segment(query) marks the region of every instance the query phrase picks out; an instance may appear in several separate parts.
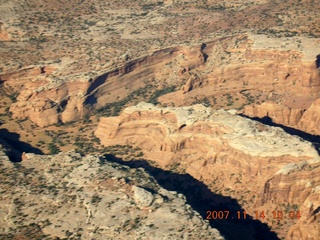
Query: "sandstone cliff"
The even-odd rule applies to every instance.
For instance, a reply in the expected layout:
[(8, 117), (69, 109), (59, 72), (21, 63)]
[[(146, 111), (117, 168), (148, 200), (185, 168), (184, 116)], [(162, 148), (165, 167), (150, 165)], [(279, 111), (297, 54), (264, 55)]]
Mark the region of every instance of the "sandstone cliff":
[(184, 196), (175, 192), (165, 190), (159, 186), (155, 180), (142, 169), (134, 169), (114, 163), (109, 162), (96, 156), (90, 156), (82, 157), (74, 152), (61, 153), (57, 155), (47, 156), (40, 156), (32, 154), (26, 154), (27, 160), (15, 165), (11, 163), (0, 145), (1, 196), (0, 201), (0, 239), (51, 239), (55, 238), (82, 239), (136, 239), (140, 237), (151, 239), (168, 239), (172, 238), (197, 239), (224, 239), (216, 229), (211, 228), (207, 222), (202, 220), (201, 216), (188, 205)]
[[(320, 235), (320, 215), (319, 211), (320, 205), (320, 193), (319, 189), (320, 177), (320, 159), (318, 158), (312, 160), (288, 164), (281, 169), (265, 183), (262, 194), (262, 205), (267, 205), (269, 204), (274, 206), (282, 204), (287, 206), (284, 212), (285, 218), (290, 218), (290, 212), (288, 206), (293, 205), (296, 206), (291, 219), (296, 222), (289, 230), (286, 239), (290, 240), (299, 239), (304, 240), (311, 239), (316, 240)], [(301, 218), (296, 218), (297, 214), (301, 215)]]
[(315, 135), (320, 135), (319, 120), (320, 122), (320, 99), (317, 99), (317, 100), (313, 102), (311, 106), (307, 109), (306, 110), (302, 116), (298, 124), (297, 123), (298, 128)]
[[(222, 0), (193, 1), (189, 0), (139, 1), (112, 0), (106, 1), (76, 1), (0, 0), (0, 123), (22, 141), (47, 150), (47, 146), (58, 145), (68, 150), (76, 146), (83, 152), (89, 151), (96, 152), (124, 148), (124, 154), (131, 146), (119, 146), (103, 149), (94, 138), (88, 137), (100, 116), (117, 116), (127, 107), (142, 101), (152, 102), (160, 106), (186, 106), (202, 103), (215, 109), (242, 109), (245, 115), (262, 118), (284, 125), (283, 129), (299, 132), (301, 136), (314, 142), (314, 146), (319, 146), (320, 34), (320, 1), (308, 0)], [(103, 119), (99, 127), (100, 135), (106, 145), (115, 143), (141, 145), (146, 157), (155, 161), (162, 167), (183, 175), (191, 174), (206, 184), (216, 196), (232, 196), (252, 215), (254, 210), (269, 212), (269, 218), (264, 219), (278, 234), (291, 240), (317, 238), (319, 203), (318, 155), (309, 143), (273, 128), (235, 116), (235, 111), (225, 112), (216, 112), (200, 107), (184, 109), (155, 109), (151, 106), (150, 112), (144, 108), (136, 113), (125, 110), (120, 117)], [(53, 183), (48, 191), (43, 185), (42, 173), (33, 178), (33, 169), (28, 167), (22, 178), (13, 171), (19, 182), (24, 176), (31, 187), (27, 200), (20, 204), (18, 193), (26, 190), (18, 187), (7, 195), (9, 216), (16, 214), (11, 224), (18, 224), (29, 216), (19, 208), (34, 195), (34, 187), (44, 191), (38, 195), (42, 201), (53, 202), (51, 211), (60, 216), (67, 217), (54, 208), (60, 200), (73, 210), (74, 193), (58, 190), (60, 198), (56, 201)], [(139, 207), (146, 205), (154, 206), (153, 192), (144, 186), (135, 184), (129, 191), (129, 198)], [(275, 208), (289, 210), (298, 208), (303, 212), (301, 219), (296, 221), (270, 219), (270, 214)], [(47, 228), (48, 222), (36, 225), (30, 220), (27, 228), (14, 227), (13, 231), (24, 234)], [(98, 238), (99, 231), (117, 231), (117, 229), (90, 229), (81, 230)], [(12, 157), (22, 154), (10, 145), (6, 154)], [(69, 238), (77, 238), (63, 228), (58, 235)], [(89, 191), (88, 202), (96, 202), (100, 197)], [(129, 222), (140, 229), (139, 220), (129, 218)], [(88, 211), (87, 216), (100, 217), (98, 213)], [(65, 179), (59, 189), (70, 183), (69, 179)], [(54, 220), (54, 228), (61, 229), (60, 223)], [(44, 213), (39, 211), (36, 215), (38, 220)], [(60, 125), (74, 120), (73, 125)], [(143, 154), (131, 154), (131, 159)], [(13, 238), (10, 232), (4, 239)], [(59, 173), (53, 173), (54, 177), (60, 178)], [(12, 184), (17, 180), (9, 177)], [(11, 202), (10, 194), (16, 198)], [(215, 206), (221, 210), (220, 202)], [(69, 163), (63, 166), (69, 170)], [(85, 117), (84, 121), (75, 121)]]
[(246, 106), (244, 109), (243, 113), (248, 116), (252, 117), (256, 117), (260, 118), (269, 117), (273, 122), (281, 124), (288, 126), (296, 126), (299, 122), (304, 112), (304, 109), (300, 108), (298, 109), (286, 107), (286, 106), (278, 104), (271, 102), (266, 102), (259, 105), (254, 105)]
[(316, 99), (309, 107), (303, 108), (289, 107), (283, 104), (279, 104), (272, 102), (267, 102), (257, 105), (250, 105), (245, 107), (243, 111), (239, 111), (245, 115), (251, 117), (257, 117), (262, 119), (267, 117), (275, 123), (295, 128), (316, 136), (320, 135), (320, 130), (319, 126), (320, 116), (319, 112), (320, 99)]
[[(151, 96), (155, 89), (160, 90), (173, 85), (177, 92), (166, 94), (158, 99), (163, 104), (188, 105), (198, 102), (207, 97), (214, 108), (229, 107), (239, 108), (250, 103), (269, 101), (282, 103), (286, 106), (299, 109), (293, 114), (298, 114), (300, 108), (304, 110), (317, 98), (316, 94), (320, 86), (320, 78), (315, 62), (317, 53), (311, 51), (318, 42), (307, 38), (295, 38), (290, 41), (286, 39), (268, 38), (264, 36), (248, 35), (237, 35), (212, 40), (204, 44), (188, 46), (184, 45), (172, 47), (152, 52), (144, 56), (126, 60), (122, 66), (105, 68), (88, 74), (76, 74), (64, 75), (68, 62), (55, 63), (12, 69), (6, 69), (0, 75), (0, 79), (6, 83), (2, 87), (9, 87), (20, 93), (16, 103), (11, 106), (10, 110), (16, 118), (23, 118), (28, 117), (40, 126), (45, 126), (60, 122), (66, 122), (81, 119), (87, 112), (104, 107), (108, 104), (122, 101), (130, 106), (135, 98), (146, 100)], [(279, 40), (289, 43), (284, 47), (279, 47)], [(285, 119), (284, 122), (293, 122), (298, 116), (289, 120)], [(289, 103), (294, 99), (294, 105)], [(133, 99), (130, 94), (135, 94)]]
[[(173, 158), (174, 152), (186, 149), (197, 151), (207, 157), (209, 156), (215, 159), (214, 162), (221, 162), (217, 156), (220, 155), (218, 149), (229, 148), (240, 153), (259, 158), (269, 157), (282, 158), (284, 162), (287, 156), (288, 162), (294, 162), (294, 159), (311, 158), (316, 157), (317, 153), (310, 143), (305, 142), (298, 138), (289, 136), (278, 128), (263, 126), (256, 122), (237, 116), (233, 110), (229, 112), (221, 110), (215, 111), (209, 108), (199, 105), (177, 108), (158, 108), (151, 104), (141, 103), (139, 105), (126, 108), (119, 117), (101, 118), (98, 128), (95, 133), (105, 145), (134, 143), (148, 150), (147, 154), (153, 154), (154, 158), (157, 154), (164, 154), (168, 155), (167, 162)], [(249, 174), (257, 174), (262, 171), (256, 164), (247, 168)], [(298, 151), (292, 151), (292, 145)]]
[[(231, 195), (240, 200), (247, 199), (243, 202), (245, 209), (253, 215), (255, 209), (263, 209), (271, 213), (274, 207), (283, 203), (303, 205), (314, 194), (312, 189), (319, 185), (320, 181), (318, 172), (319, 168), (315, 165), (319, 160), (318, 154), (311, 144), (297, 137), (289, 135), (279, 128), (267, 126), (257, 122), (235, 115), (235, 111), (213, 110), (200, 105), (176, 108), (158, 108), (151, 104), (141, 103), (139, 105), (127, 108), (123, 112), (119, 117), (101, 118), (98, 128), (95, 133), (103, 145), (108, 146), (116, 144), (128, 145), (135, 145), (141, 147), (144, 151), (146, 158), (154, 161), (165, 169), (178, 165), (181, 170), (186, 172), (210, 186), (212, 190), (219, 189), (227, 195)], [(305, 162), (308, 170), (303, 172), (289, 171), (290, 166), (299, 166)], [(293, 223), (292, 222), (286, 228), (286, 232)]]

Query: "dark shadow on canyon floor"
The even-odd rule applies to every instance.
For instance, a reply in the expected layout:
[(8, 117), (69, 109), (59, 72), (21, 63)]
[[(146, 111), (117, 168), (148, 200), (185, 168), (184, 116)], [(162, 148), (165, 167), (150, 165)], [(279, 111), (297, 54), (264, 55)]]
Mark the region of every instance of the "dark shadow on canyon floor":
[(316, 61), (316, 67), (319, 68), (320, 68), (320, 53), (318, 56), (317, 54)]
[(316, 135), (313, 135), (297, 129), (283, 125), (275, 123), (274, 123), (270, 117), (266, 116), (262, 118), (254, 117), (249, 117), (245, 115), (241, 114), (240, 115), (240, 116), (253, 120), (254, 120), (269, 126), (279, 127), (285, 131), (287, 133), (291, 135), (295, 135), (305, 140), (306, 141), (311, 142), (315, 149), (317, 150), (318, 154), (320, 154), (320, 136)]
[[(219, 230), (222, 235), (229, 240), (277, 240), (279, 239), (275, 233), (271, 231), (267, 225), (253, 218), (247, 214), (244, 220), (244, 210), (239, 204), (236, 199), (214, 193), (204, 184), (188, 174), (180, 174), (154, 167), (149, 164), (148, 161), (144, 160), (124, 161), (108, 153), (102, 161), (107, 161), (119, 163), (134, 168), (142, 167), (152, 176), (157, 180), (160, 186), (170, 191), (175, 191), (186, 196), (187, 202), (193, 209), (200, 213), (204, 220), (208, 216), (207, 211), (229, 211), (230, 213), (228, 219), (222, 219), (210, 220), (210, 225)], [(240, 219), (238, 219), (238, 210), (240, 215)]]
[(4, 145), (8, 151), (8, 155), (9, 159), (13, 162), (20, 162), (22, 159), (22, 153), (24, 152), (28, 153), (43, 154), (43, 152), (39, 149), (34, 147), (27, 143), (20, 141), (20, 135), (16, 133), (11, 132), (6, 129), (0, 129), (0, 140), (4, 140), (0, 142), (0, 143)]

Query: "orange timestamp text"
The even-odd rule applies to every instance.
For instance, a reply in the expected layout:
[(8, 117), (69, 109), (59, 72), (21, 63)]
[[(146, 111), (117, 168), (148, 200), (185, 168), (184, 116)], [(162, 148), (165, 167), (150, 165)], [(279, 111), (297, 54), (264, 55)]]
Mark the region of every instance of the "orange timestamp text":
[[(210, 211), (206, 211), (206, 219), (209, 220), (215, 220), (232, 219), (239, 220), (254, 219), (252, 218), (258, 219), (262, 219), (266, 218), (266, 216), (265, 211), (255, 211), (253, 216), (248, 215), (245, 211), (240, 211), (240, 210), (234, 213), (233, 213), (228, 210), (223, 211), (221, 210), (219, 211), (214, 210)], [(290, 220), (296, 219), (300, 219), (301, 215), (300, 211), (292, 211), (294, 210), (284, 213), (283, 212), (283, 211), (276, 210), (278, 211), (273, 211), (271, 217), (274, 219), (279, 219), (277, 220), (286, 219), (292, 219)]]

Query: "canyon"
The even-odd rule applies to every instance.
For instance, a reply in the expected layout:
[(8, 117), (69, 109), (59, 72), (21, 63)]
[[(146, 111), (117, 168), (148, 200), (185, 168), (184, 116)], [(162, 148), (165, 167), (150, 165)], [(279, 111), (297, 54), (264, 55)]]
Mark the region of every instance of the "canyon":
[[(143, 1), (73, 1), (69, 2), (0, 0), (0, 164), (1, 176), (0, 238), (27, 238), (30, 231), (33, 239), (51, 238), (80, 239), (135, 239), (139, 237), (153, 239), (257, 239), (318, 240), (320, 235), (319, 201), (320, 131), (320, 52), (319, 3), (311, 0), (286, 0), (226, 1), (208, 0), (197, 2), (187, 0)], [(208, 219), (208, 212), (231, 212), (228, 219)], [(35, 208), (32, 201), (40, 205), (41, 211)], [(109, 216), (104, 207), (115, 214)], [(76, 225), (72, 218), (80, 218)]]
[[(15, 92), (20, 91), (15, 101), (10, 108), (14, 118), (23, 119), (27, 117), (40, 127), (82, 119), (85, 115), (119, 102), (120, 110), (126, 105), (131, 105), (138, 102), (131, 95), (141, 95), (140, 100), (147, 98), (151, 100), (157, 90), (166, 89), (171, 89), (172, 93), (165, 94), (157, 99), (162, 105), (175, 106), (188, 105), (206, 100), (214, 109), (225, 108), (238, 108), (244, 115), (261, 118), (267, 116), (276, 123), (290, 126), (315, 135), (319, 134), (318, 125), (319, 117), (317, 111), (320, 80), (319, 70), (316, 65), (316, 53), (311, 52), (315, 45), (320, 44), (319, 40), (296, 38), (288, 40), (284, 39), (268, 38), (264, 36), (237, 35), (232, 37), (220, 38), (214, 41), (199, 45), (174, 47), (154, 52), (147, 56), (128, 62), (123, 66), (106, 72), (93, 79), (75, 79), (62, 82), (51, 78), (52, 74), (60, 67), (54, 65), (40, 67), (34, 66), (0, 75), (3, 85)], [(284, 46), (279, 46), (280, 42), (289, 42)], [(301, 46), (297, 47), (298, 42), (303, 42)], [(314, 123), (311, 127), (308, 122)]]
[[(290, 229), (285, 239), (316, 239), (320, 232), (318, 210), (319, 206), (320, 158), (316, 150), (311, 143), (285, 133), (282, 129), (265, 125), (237, 115), (234, 110), (213, 110), (202, 105), (176, 108), (160, 108), (148, 103), (140, 103), (139, 105), (126, 108), (118, 117), (108, 117), (100, 118), (100, 122), (95, 134), (100, 138), (102, 145), (109, 146), (116, 144), (123, 145), (134, 145), (142, 148), (145, 158), (154, 161), (156, 166), (169, 170), (175, 170), (181, 173), (186, 173), (206, 184), (212, 192), (218, 192), (224, 196), (228, 196), (238, 199), (247, 213), (255, 217), (255, 211), (263, 211), (268, 217), (264, 220), (277, 230), (281, 220), (280, 234), (284, 225)], [(287, 216), (277, 222), (271, 215), (274, 210), (285, 211), (284, 205), (301, 206), (300, 212), (303, 216), (295, 222), (289, 221)], [(312, 230), (305, 233), (306, 224)], [(288, 212), (294, 210), (289, 208)]]

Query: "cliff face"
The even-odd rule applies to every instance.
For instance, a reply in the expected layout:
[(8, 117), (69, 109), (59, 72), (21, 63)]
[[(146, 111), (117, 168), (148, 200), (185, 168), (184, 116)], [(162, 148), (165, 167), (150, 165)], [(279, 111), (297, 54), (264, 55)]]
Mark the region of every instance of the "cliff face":
[(305, 111), (300, 120), (298, 124), (298, 126), (299, 128), (304, 130), (305, 131), (315, 135), (320, 135), (319, 120), (320, 122), (320, 99), (317, 99), (317, 100), (313, 102), (311, 106)]
[[(316, 54), (310, 51), (318, 41), (302, 38), (293, 39), (287, 47), (279, 48), (279, 39), (253, 35), (239, 35), (214, 40), (201, 45), (187, 46), (180, 46), (159, 50), (142, 57), (126, 61), (122, 66), (98, 71), (94, 73), (95, 77), (84, 76), (77, 74), (64, 76), (65, 66), (68, 62), (55, 63), (39, 66), (31, 66), (23, 68), (5, 69), (0, 75), (0, 79), (5, 82), (4, 87), (9, 87), (20, 93), (16, 103), (10, 108), (15, 118), (23, 118), (28, 117), (40, 126), (45, 126), (59, 122), (67, 122), (82, 118), (89, 110), (98, 109), (109, 103), (117, 102), (127, 98), (134, 91), (145, 91), (146, 98), (151, 95), (154, 89), (161, 89), (171, 86), (175, 86), (176, 92), (167, 94), (157, 99), (164, 104), (189, 105), (207, 97), (215, 109), (223, 106), (238, 107), (255, 102), (262, 102), (268, 100), (272, 102), (280, 102), (287, 107), (298, 109), (294, 113), (293, 119), (284, 119), (283, 122), (291, 122), (300, 117), (299, 108), (304, 110), (317, 98), (315, 93), (319, 90), (320, 84), (319, 71), (315, 65)], [(304, 44), (298, 46), (299, 41)]]
[(83, 97), (87, 88), (88, 88), (89, 83), (80, 80), (63, 83), (63, 82), (53, 79), (51, 75), (57, 71), (57, 66), (29, 66), (29, 67), (14, 69), (0, 75), (0, 80), (4, 81), (3, 87), (13, 94), (17, 92), (18, 95), (14, 103), (10, 106), (10, 110), (13, 114), (13, 118), (23, 118), (27, 117), (39, 126), (42, 127), (58, 123), (59, 122), (67, 122), (82, 118), (84, 114), (83, 103)]
[(319, 120), (320, 122), (320, 113), (319, 109), (320, 103), (320, 99), (316, 99), (308, 108), (299, 108), (289, 107), (282, 104), (278, 104), (273, 102), (268, 102), (258, 105), (254, 105), (246, 106), (242, 112), (245, 116), (254, 117), (262, 118), (267, 117), (275, 123), (280, 124), (298, 129), (313, 135), (320, 135)]
[[(320, 73), (317, 61), (317, 54), (312, 55), (312, 49), (310, 48), (304, 52), (301, 56), (302, 61), (298, 64), (296, 64), (297, 58), (288, 56), (287, 74), (281, 79), (287, 83), (287, 88), (279, 85), (280, 89), (269, 93), (268, 97), (266, 102), (260, 103), (257, 102), (251, 105), (245, 106), (242, 112), (246, 115), (252, 117), (260, 117), (258, 118), (268, 117), (275, 123), (289, 126), (314, 135), (319, 135), (320, 133), (318, 126), (319, 118), (317, 109), (319, 104), (318, 94), (319, 90), (319, 85)], [(253, 48), (258, 48), (262, 39), (256, 39), (253, 45)], [(279, 78), (275, 78), (274, 86), (276, 86)], [(282, 91), (284, 90), (293, 95), (286, 94)], [(267, 41), (265, 44), (273, 44)], [(304, 69), (303, 72), (299, 70)]]
[(58, 123), (59, 122), (66, 123), (77, 119), (81, 119), (85, 114), (83, 107), (83, 95), (89, 83), (79, 82), (64, 83), (60, 86), (51, 85), (48, 89), (44, 90), (42, 87), (37, 91), (33, 91), (31, 90), (22, 92), (17, 98), (17, 102), (11, 105), (10, 110), (15, 118), (23, 118), (28, 117), (35, 123), (41, 127)]
[(303, 115), (305, 110), (301, 108), (297, 109), (287, 107), (283, 105), (274, 103), (272, 102), (266, 102), (259, 105), (255, 105), (245, 106), (243, 113), (247, 116), (252, 117), (256, 117), (261, 118), (268, 117), (273, 120), (272, 121), (276, 123), (281, 124), (288, 126), (297, 126), (301, 119), (302, 115)]
[(96, 156), (90, 156), (82, 157), (74, 152), (61, 153), (57, 155), (47, 156), (40, 156), (32, 154), (26, 154), (26, 160), (15, 165), (11, 163), (0, 145), (0, 169), (2, 173), (0, 177), (1, 196), (0, 201), (0, 238), (4, 239), (19, 238), (38, 239), (51, 238), (116, 239), (136, 239), (141, 236), (150, 239), (188, 238), (197, 239), (224, 239), (217, 230), (210, 227), (208, 223), (202, 220), (201, 216), (188, 205), (184, 196), (160, 187), (155, 180), (143, 170), (130, 168), (119, 164), (109, 162)]
[[(105, 145), (112, 145), (116, 141), (122, 144), (129, 142), (135, 142), (150, 152), (157, 151), (157, 153), (172, 154), (176, 151), (182, 150), (186, 148), (195, 149), (207, 156), (214, 156), (215, 149), (226, 147), (245, 154), (259, 158), (268, 157), (280, 158), (288, 155), (288, 159), (293, 158), (307, 159), (317, 156), (317, 153), (310, 144), (305, 142), (295, 137), (291, 137), (279, 129), (265, 126), (259, 123), (237, 116), (233, 110), (227, 111), (220, 110), (216, 111), (201, 105), (177, 108), (158, 108), (151, 104), (141, 103), (139, 105), (127, 108), (124, 111), (119, 117), (101, 118), (98, 128), (95, 133)], [(292, 146), (299, 146), (299, 150), (293, 151)], [(193, 145), (200, 145), (200, 150)], [(214, 148), (212, 143), (216, 143)]]
[[(320, 234), (320, 215), (319, 211), (320, 205), (320, 193), (319, 189), (320, 177), (320, 159), (318, 158), (312, 160), (286, 165), (276, 173), (270, 179), (266, 181), (265, 185), (261, 193), (262, 197), (262, 205), (274, 204), (294, 205), (296, 206), (293, 217), (297, 215), (298, 211), (301, 216), (299, 219), (294, 217), (295, 224), (289, 228), (286, 239), (292, 240), (297, 239), (305, 240), (310, 239), (317, 239)], [(284, 213), (288, 218), (289, 211), (288, 209)]]
[(320, 204), (319, 199), (319, 186), (318, 186), (314, 188), (313, 187), (312, 191), (304, 203), (300, 207), (301, 213), (305, 213), (297, 223), (290, 228), (287, 235), (287, 239), (291, 240), (298, 239), (308, 240), (310, 239), (315, 240), (319, 238), (320, 232), (320, 219), (319, 208)]
[(319, 182), (319, 169), (320, 164), (319, 159), (310, 161), (304, 161), (296, 163), (291, 163), (285, 166), (277, 172), (267, 181), (263, 190), (262, 204), (268, 203), (284, 203), (295, 204), (299, 198), (306, 199), (312, 193)]
[[(299, 138), (287, 134), (279, 128), (272, 127), (235, 115), (235, 111), (212, 110), (201, 105), (177, 108), (161, 108), (155, 107), (151, 104), (141, 103), (139, 105), (127, 108), (123, 112), (119, 117), (101, 118), (98, 128), (95, 133), (105, 146), (119, 144), (140, 146), (144, 151), (146, 158), (154, 161), (165, 169), (171, 168), (178, 165), (181, 170), (186, 172), (210, 186), (212, 190), (219, 188), (224, 194), (233, 196), (238, 199), (247, 199), (243, 203), (244, 207), (248, 213), (253, 214), (256, 209), (267, 212), (272, 215), (272, 211), (286, 204), (302, 206), (300, 210), (305, 217), (311, 210), (304, 207), (306, 205), (311, 206), (311, 199), (319, 198), (319, 194), (316, 190), (320, 183), (319, 172), (319, 158), (318, 154), (311, 144)], [(298, 230), (307, 227), (302, 219), (297, 222), (285, 223), (285, 226), (278, 230), (280, 234), (285, 235), (291, 226), (290, 234), (295, 235)], [(311, 208), (316, 208), (320, 205), (315, 200)], [(317, 236), (317, 227), (313, 233), (307, 232), (311, 236)], [(314, 215), (310, 215), (307, 219), (314, 219)], [(273, 225), (269, 217), (269, 224)], [(233, 191), (238, 192), (233, 195)]]

